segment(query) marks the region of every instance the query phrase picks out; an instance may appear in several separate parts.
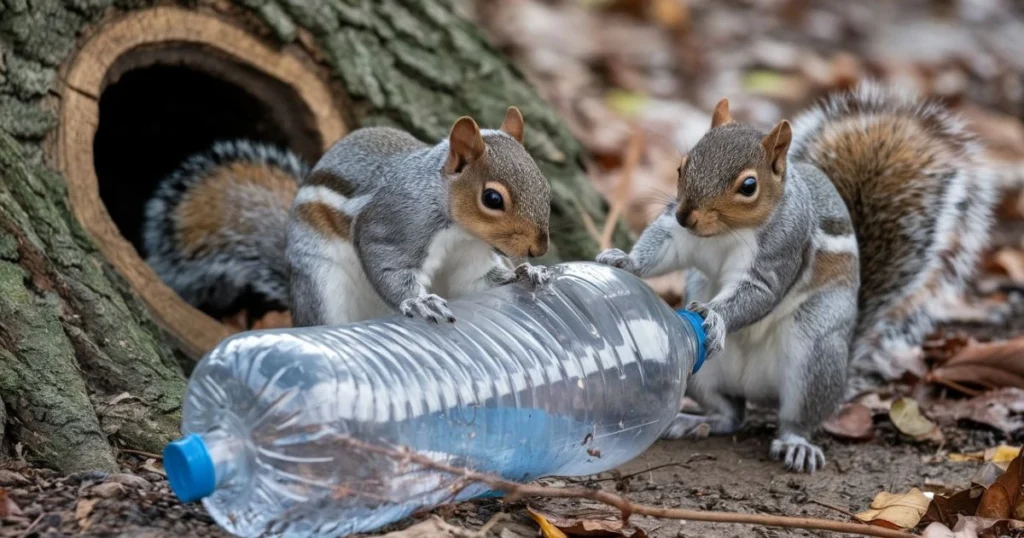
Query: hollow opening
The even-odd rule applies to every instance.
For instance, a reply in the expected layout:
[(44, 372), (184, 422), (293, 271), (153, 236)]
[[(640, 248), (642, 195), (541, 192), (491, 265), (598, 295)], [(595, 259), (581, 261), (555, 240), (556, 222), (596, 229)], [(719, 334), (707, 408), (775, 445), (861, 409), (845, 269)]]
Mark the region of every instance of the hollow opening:
[(113, 16), (101, 22), (72, 57), (61, 79), (61, 114), (55, 146), (56, 159), (66, 179), (71, 210), (108, 261), (120, 272), (179, 349), (196, 359), (233, 331), (228, 326), (186, 303), (141, 257), (141, 225), (146, 203), (158, 182), (188, 155), (208, 148), (219, 139), (242, 138), (286, 147), (311, 162), (349, 130), (342, 115), (344, 96), (326, 83), (326, 71), (301, 49), (282, 49), (255, 36), (227, 18), (171, 6), (158, 6)]
[(93, 145), (93, 157), (102, 200), (119, 231), (142, 256), (141, 230), (144, 207), (159, 182), (191, 154), (207, 150), (217, 141), (243, 139), (269, 143), (292, 150), (312, 164), (319, 156), (324, 144), (315, 128), (313, 115), (296, 92), (281, 82), (203, 47), (176, 45), (132, 53), (120, 59), (108, 75), (109, 81), (101, 94), (99, 102), (99, 122)]

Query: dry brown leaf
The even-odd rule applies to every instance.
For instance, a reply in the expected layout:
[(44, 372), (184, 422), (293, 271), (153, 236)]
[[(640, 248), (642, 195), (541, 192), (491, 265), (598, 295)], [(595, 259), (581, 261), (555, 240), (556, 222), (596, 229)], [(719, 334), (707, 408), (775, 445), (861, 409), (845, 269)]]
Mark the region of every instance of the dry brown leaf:
[(856, 440), (868, 440), (874, 437), (875, 432), (871, 409), (864, 405), (857, 403), (848, 403), (843, 405), (838, 413), (824, 423), (823, 429), (830, 434), (841, 439)]
[(878, 493), (871, 504), (870, 509), (855, 515), (859, 520), (873, 524), (891, 528), (906, 529), (915, 527), (927, 511), (930, 501), (918, 488), (912, 488), (909, 492), (898, 494), (883, 492)]
[(931, 501), (925, 514), (922, 518), (921, 523), (939, 522), (946, 526), (951, 528), (955, 526), (959, 517), (963, 515), (972, 516), (976, 513), (982, 497), (985, 491), (985, 487), (978, 485), (973, 485), (969, 488), (949, 496), (935, 495)]
[(1013, 433), (1024, 428), (1024, 390), (1017, 388), (1004, 388), (999, 390), (989, 391), (970, 399), (943, 400), (929, 406), (929, 415), (941, 422), (954, 423), (959, 420), (967, 420), (988, 425), (1008, 433)]
[(166, 477), (166, 473), (163, 468), (159, 465), (155, 459), (149, 457), (141, 466), (141, 468), (147, 471), (155, 473)]
[(939, 367), (928, 374), (926, 380), (934, 382), (947, 381), (963, 384), (969, 384), (991, 389), (1010, 387), (1024, 388), (1024, 336), (1015, 339), (991, 343), (980, 343), (967, 346)]
[(11, 516), (16, 516), (22, 513), (17, 504), (10, 498), (7, 490), (3, 488), (0, 488), (0, 519), (1, 519)]
[(1017, 457), (1022, 447), (1000, 444), (1000, 445), (981, 451), (969, 453), (951, 453), (948, 455), (949, 461), (955, 462), (974, 461), (982, 461), (1007, 464)]
[(685, 0), (653, 0), (652, 12), (654, 17), (662, 26), (672, 29), (682, 28), (689, 22), (689, 14), (688, 5)]
[(80, 527), (86, 531), (91, 524), (89, 517), (95, 506), (99, 501), (99, 499), (79, 499), (75, 509), (75, 517), (78, 522)]
[(1024, 451), (1019, 451), (1017, 456), (1010, 464), (1006, 472), (999, 476), (992, 485), (988, 487), (983, 496), (976, 515), (983, 518), (1002, 519), (1013, 517), (1017, 519), (1024, 519), (1024, 495), (1021, 494), (1024, 487)]
[(889, 414), (891, 420), (899, 431), (917, 440), (941, 440), (941, 432), (934, 423), (922, 415), (916, 401), (910, 398), (902, 397), (893, 402)]
[[(579, 518), (562, 516), (537, 510), (528, 506), (528, 513), (541, 525), (543, 533), (544, 525), (540, 523), (542, 519), (563, 536), (576, 537), (590, 537), (613, 538), (620, 537), (643, 538), (647, 536), (643, 529), (629, 528), (625, 527), (621, 518), (613, 516), (601, 519), (593, 518)], [(559, 536), (557, 533), (550, 536)]]

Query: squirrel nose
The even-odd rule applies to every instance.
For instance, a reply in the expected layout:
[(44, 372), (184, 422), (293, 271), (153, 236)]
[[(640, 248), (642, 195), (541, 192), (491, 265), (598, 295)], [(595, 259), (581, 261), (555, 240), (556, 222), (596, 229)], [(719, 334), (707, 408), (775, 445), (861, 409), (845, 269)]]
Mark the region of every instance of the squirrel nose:
[(691, 228), (694, 224), (693, 214), (693, 210), (688, 208), (682, 208), (677, 211), (676, 215), (676, 219), (681, 226), (685, 228)]
[(549, 244), (549, 237), (547, 233), (539, 232), (534, 244), (528, 250), (529, 257), (536, 257), (543, 256), (547, 252)]

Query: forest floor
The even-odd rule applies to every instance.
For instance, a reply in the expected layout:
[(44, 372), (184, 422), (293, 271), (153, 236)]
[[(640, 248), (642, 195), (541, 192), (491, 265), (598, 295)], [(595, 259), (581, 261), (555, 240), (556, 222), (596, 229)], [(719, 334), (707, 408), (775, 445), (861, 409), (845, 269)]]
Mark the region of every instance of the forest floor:
[[(1024, 15), (1005, 1), (904, 0), (899, 2), (658, 0), (465, 0), (461, 3), (492, 40), (525, 72), (589, 151), (591, 178), (636, 233), (673, 191), (680, 154), (697, 141), (710, 123), (710, 112), (717, 99), (729, 96), (734, 117), (767, 127), (829, 92), (868, 76), (898, 83), (942, 100), (964, 115), (982, 138), (1006, 188), (999, 224), (976, 285), (981, 303), (959, 305), (964, 320), (1019, 299), (1024, 286), (1024, 204), (1020, 181), (1024, 167), (1024, 59)], [(991, 482), (993, 465), (1005, 469), (1006, 461), (991, 461), (993, 447), (1024, 444), (1024, 391), (1012, 381), (1024, 378), (1024, 314), (1019, 310), (1002, 324), (956, 325), (938, 331), (917, 361), (922, 374), (856, 403), (819, 439), (829, 463), (815, 475), (791, 474), (767, 456), (774, 429), (771, 415), (758, 412), (736, 436), (659, 443), (614, 474), (597, 477), (588, 483), (624, 494), (633, 501), (657, 506), (827, 518), (840, 521), (867, 510), (880, 491), (902, 494), (914, 488), (943, 495), (964, 489), (971, 482)], [(170, 492), (156, 458), (123, 453), (123, 474), (61, 476), (14, 461), (0, 471), (0, 538), (75, 536), (180, 537), (224, 536), (199, 504), (182, 505)], [(458, 530), (434, 528), (425, 514), (380, 531), (393, 537), (470, 536), (499, 512), (510, 514), (487, 534), (507, 538), (538, 536), (538, 527), (526, 505), (554, 517), (574, 517), (608, 527), (605, 507), (580, 499), (537, 499), (507, 504), (492, 500), (441, 507), (433, 512)], [(828, 536), (820, 532), (636, 518), (632, 521), (651, 537)], [(892, 417), (893, 402), (911, 399), (938, 429), (914, 437)], [(667, 300), (677, 291), (678, 279), (656, 282)], [(630, 531), (607, 531), (604, 536), (633, 535)], [(546, 483), (572, 485), (568, 479), (554, 478)], [(982, 341), (1007, 342), (986, 348)]]
[[(658, 506), (765, 514), (818, 517), (840, 521), (849, 519), (836, 509), (857, 513), (867, 509), (877, 492), (903, 492), (913, 487), (940, 492), (963, 489), (985, 462), (950, 462), (948, 453), (981, 451), (1004, 442), (1019, 445), (1024, 439), (1020, 432), (1014, 439), (984, 428), (944, 427), (945, 445), (909, 441), (890, 424), (880, 424), (874, 440), (853, 444), (820, 435), (828, 460), (825, 469), (812, 475), (789, 473), (767, 455), (774, 428), (769, 416), (758, 413), (736, 436), (688, 441), (659, 442), (639, 458), (622, 467), (617, 478), (612, 473), (598, 478), (594, 485), (614, 490), (635, 502)], [(0, 538), (101, 536), (141, 538), (231, 536), (217, 527), (199, 503), (183, 505), (172, 495), (158, 464), (143, 456), (123, 455), (123, 474), (82, 473), (63, 477), (46, 470), (15, 465), (0, 472), (0, 486), (7, 491), (7, 499), (0, 498), (0, 510), (16, 506), (19, 513), (0, 520)], [(577, 499), (538, 499), (505, 504), (494, 500), (445, 506), (433, 511), (456, 528), (479, 529), (497, 513), (504, 511), (511, 516), (493, 526), (487, 536), (506, 538), (538, 537), (538, 527), (528, 514), (526, 505), (549, 514), (599, 521), (615, 513), (596, 503)], [(633, 523), (651, 537), (833, 536), (829, 533), (635, 517)], [(416, 538), (400, 532), (418, 523), (415, 517), (377, 533), (395, 532), (394, 538)], [(568, 479), (545, 479), (549, 485), (568, 485)], [(447, 536), (437, 531), (420, 536)]]

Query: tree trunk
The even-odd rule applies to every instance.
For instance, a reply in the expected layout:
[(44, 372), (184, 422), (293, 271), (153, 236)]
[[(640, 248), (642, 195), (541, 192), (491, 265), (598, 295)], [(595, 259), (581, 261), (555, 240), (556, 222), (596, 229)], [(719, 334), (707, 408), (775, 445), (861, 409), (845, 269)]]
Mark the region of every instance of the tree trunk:
[[(0, 432), (7, 455), (19, 443), (25, 456), (65, 472), (90, 469), (114, 470), (116, 446), (156, 452), (177, 433), (186, 374), (166, 339), (125, 279), (106, 261), (69, 208), (64, 178), (56, 169), (54, 134), (63, 94), (77, 90), (64, 85), (57, 74), (95, 25), (151, 4), (140, 0), (0, 0), (0, 385)], [(471, 114), (483, 125), (499, 126), (508, 105), (517, 104), (527, 120), (527, 147), (552, 183), (552, 252), (544, 261), (593, 258), (597, 247), (583, 225), (584, 213), (600, 226), (607, 208), (588, 182), (579, 164), (582, 149), (546, 104), (470, 23), (460, 18), (446, 0), (245, 0), (236, 6), (222, 0), (188, 1), (187, 8), (213, 13), (258, 34), (272, 47), (299, 47), (330, 69), (347, 108), (344, 112), (349, 126), (386, 125), (399, 126), (426, 140), (441, 140), (456, 117)], [(619, 227), (616, 243), (626, 243), (625, 232)]]

